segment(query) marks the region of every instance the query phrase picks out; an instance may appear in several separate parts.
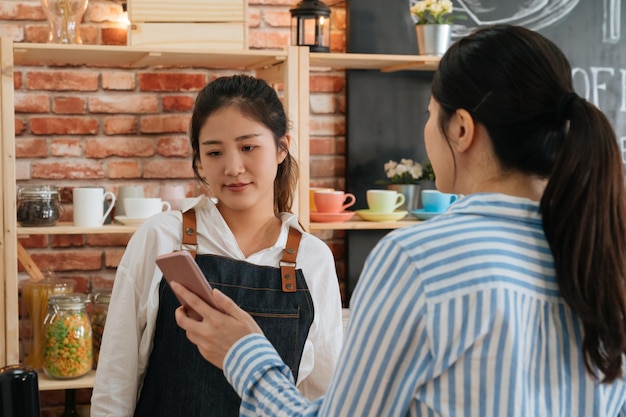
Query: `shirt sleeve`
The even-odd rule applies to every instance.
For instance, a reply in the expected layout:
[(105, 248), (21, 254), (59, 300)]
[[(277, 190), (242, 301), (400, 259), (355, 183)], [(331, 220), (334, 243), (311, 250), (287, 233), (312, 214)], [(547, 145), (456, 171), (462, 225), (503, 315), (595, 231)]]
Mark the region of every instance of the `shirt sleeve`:
[(407, 416), (416, 392), (432, 370), (433, 360), (430, 352), (425, 315), (426, 304), (416, 267), (401, 246), (391, 238), (380, 241), (368, 257), (352, 301), (353, 306), (345, 344), (335, 373), (325, 396), (313, 402), (307, 401), (298, 393), (290, 382), (288, 370), (273, 349), (263, 337), (258, 335), (247, 336), (234, 345), (225, 360), (225, 375), (242, 398), (241, 415), (257, 416)]

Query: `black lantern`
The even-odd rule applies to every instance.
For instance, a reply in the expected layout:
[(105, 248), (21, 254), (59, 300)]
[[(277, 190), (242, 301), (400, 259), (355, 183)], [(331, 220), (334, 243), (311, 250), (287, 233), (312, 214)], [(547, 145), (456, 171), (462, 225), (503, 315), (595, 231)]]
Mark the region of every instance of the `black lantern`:
[(317, 0), (302, 0), (297, 4), (295, 8), (290, 9), (292, 19), (291, 24), (291, 45), (309, 46), (311, 52), (329, 52), (330, 48), (330, 15), (331, 11), (329, 7), (321, 1)]

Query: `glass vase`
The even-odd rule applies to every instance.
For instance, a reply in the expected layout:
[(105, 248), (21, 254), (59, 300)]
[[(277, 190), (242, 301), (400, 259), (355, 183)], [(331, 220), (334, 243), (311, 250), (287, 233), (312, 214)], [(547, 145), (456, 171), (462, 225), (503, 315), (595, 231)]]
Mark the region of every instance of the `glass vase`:
[(40, 0), (49, 25), (49, 35), (48, 42), (52, 43), (69, 44), (82, 44), (79, 27), (88, 4), (88, 0)]

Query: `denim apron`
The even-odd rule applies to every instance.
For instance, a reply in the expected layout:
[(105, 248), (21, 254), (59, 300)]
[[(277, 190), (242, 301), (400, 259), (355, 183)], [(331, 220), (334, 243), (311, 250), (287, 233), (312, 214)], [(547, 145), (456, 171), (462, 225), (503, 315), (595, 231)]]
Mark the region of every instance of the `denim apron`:
[[(160, 283), (159, 307), (152, 352), (134, 416), (139, 417), (226, 417), (239, 415), (240, 398), (223, 376), (223, 371), (206, 361), (200, 354), (196, 346), (188, 341), (183, 330), (176, 324), (174, 311), (181, 305), (163, 278)], [(296, 381), (303, 350), (314, 315), (312, 299), (301, 270), (296, 270), (294, 291), (285, 292), (280, 268), (261, 266), (214, 255), (197, 255), (196, 260), (210, 284), (230, 297), (242, 308), (252, 315), (284, 361), (290, 368)]]

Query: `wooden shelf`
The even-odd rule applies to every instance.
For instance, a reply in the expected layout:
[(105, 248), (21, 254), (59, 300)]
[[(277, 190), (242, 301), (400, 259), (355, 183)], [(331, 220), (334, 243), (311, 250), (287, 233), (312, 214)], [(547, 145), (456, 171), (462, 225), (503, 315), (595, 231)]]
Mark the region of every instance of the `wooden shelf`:
[(423, 71), (434, 71), (437, 67), (441, 57), (413, 55), (380, 55), (368, 54), (346, 53), (321, 53), (310, 53), (310, 67), (315, 68), (325, 68), (343, 70), (350, 69), (373, 70), (379, 70), (382, 72), (392, 72), (404, 70)]
[(71, 222), (59, 222), (56, 226), (42, 227), (17, 227), (17, 236), (40, 235), (80, 234), (114, 234), (133, 233), (138, 229), (138, 225), (129, 226), (116, 224), (106, 225), (99, 227), (79, 227), (73, 226)]
[(421, 222), (420, 220), (407, 218), (399, 221), (388, 221), (380, 222), (357, 220), (352, 220), (344, 222), (330, 222), (326, 223), (316, 222), (310, 222), (309, 227), (311, 231), (322, 230), (372, 230), (395, 229), (409, 226), (417, 224)]
[(38, 386), (40, 391), (53, 390), (75, 389), (88, 388), (92, 388), (95, 380), (95, 371), (91, 370), (87, 375), (79, 378), (67, 379), (54, 379), (50, 378), (42, 371), (38, 371)]
[(150, 66), (179, 67), (202, 67), (216, 69), (225, 69), (256, 70), (270, 67), (287, 60), (287, 50), (215, 50), (217, 51), (178, 48), (174, 49), (165, 49), (143, 48), (123, 46), (43, 44), (29, 43), (13, 43), (14, 66), (41, 65), (52, 65), (67, 66), (65, 65), (126, 68), (140, 68)]

